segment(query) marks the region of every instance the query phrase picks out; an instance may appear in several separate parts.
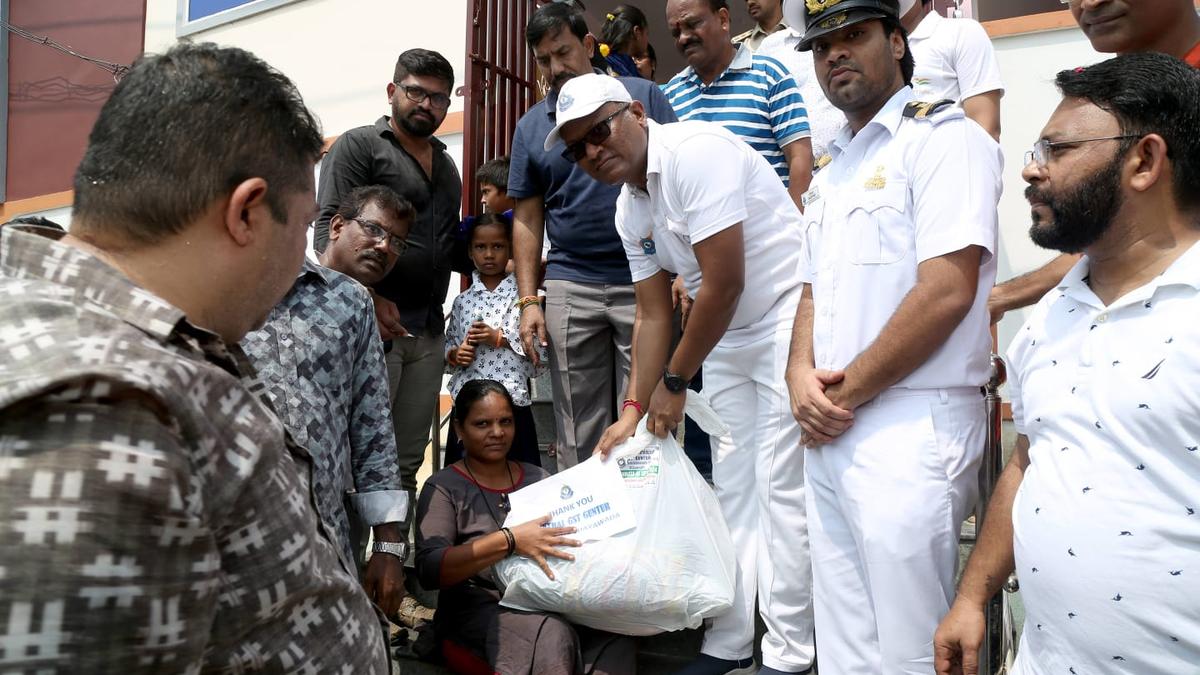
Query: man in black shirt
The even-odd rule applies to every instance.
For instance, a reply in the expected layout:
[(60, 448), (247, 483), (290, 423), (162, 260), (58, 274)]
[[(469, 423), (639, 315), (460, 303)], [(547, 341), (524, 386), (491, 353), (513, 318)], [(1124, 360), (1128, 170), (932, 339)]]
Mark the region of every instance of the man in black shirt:
[(329, 222), (343, 199), (356, 187), (375, 184), (387, 185), (412, 203), (416, 212), (404, 252), (389, 275), (372, 288), (381, 338), (393, 341), (386, 359), (402, 488), (415, 493), (416, 477), (426, 447), (442, 378), (443, 311), (451, 270), (451, 251), (460, 214), (462, 181), (453, 161), (434, 134), (447, 115), (454, 78), (453, 67), (442, 55), (426, 49), (411, 49), (401, 54), (386, 89), (392, 112), (372, 124), (347, 131), (338, 138), (321, 163), (318, 196), (320, 214), (316, 223), (315, 248), (321, 252), (328, 241)]

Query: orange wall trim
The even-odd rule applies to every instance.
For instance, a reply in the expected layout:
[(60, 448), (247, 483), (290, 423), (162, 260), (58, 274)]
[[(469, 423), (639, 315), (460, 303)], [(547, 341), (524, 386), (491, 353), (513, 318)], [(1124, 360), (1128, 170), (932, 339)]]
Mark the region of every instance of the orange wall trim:
[[(0, 223), (4, 222), (19, 215), (51, 209), (71, 206), (73, 202), (73, 189), (61, 192), (53, 193), (23, 199), (0, 203)], [(461, 133), (464, 125), (464, 116), (461, 111), (448, 114), (437, 133), (438, 136)], [(332, 136), (325, 139), (326, 152), (338, 136)]]
[(73, 202), (73, 189), (61, 192), (54, 193), (18, 200), (14, 200), (0, 204), (0, 222), (5, 222), (17, 216), (33, 212), (71, 206)]
[(463, 133), (465, 118), (464, 112), (460, 111), (447, 114), (442, 124), (437, 131), (435, 135), (442, 136), (452, 134)]
[[(442, 136), (462, 133), (464, 128), (464, 114), (461, 110), (448, 114), (435, 134), (437, 136)], [(323, 152), (328, 152), (329, 149), (339, 136), (335, 135), (326, 138)]]
[(982, 24), (989, 36), (993, 38), (1011, 35), (1068, 28), (1076, 28), (1077, 25), (1069, 10), (1064, 10), (984, 22)]
[[(982, 22), (983, 26), (991, 38), (1028, 33), (1078, 27), (1069, 9), (1006, 19)], [(1195, 5), (1200, 10), (1200, 0), (1196, 0)]]

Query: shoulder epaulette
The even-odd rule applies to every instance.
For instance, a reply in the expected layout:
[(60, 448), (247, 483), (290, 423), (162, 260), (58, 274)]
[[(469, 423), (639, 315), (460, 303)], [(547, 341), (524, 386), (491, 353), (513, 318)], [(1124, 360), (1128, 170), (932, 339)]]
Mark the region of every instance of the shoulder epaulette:
[(831, 163), (832, 159), (831, 154), (827, 153), (822, 155), (814, 161), (813, 170), (814, 174), (824, 168)]
[(734, 45), (739, 45), (750, 37), (754, 32), (753, 28), (744, 32), (732, 38), (731, 41)]
[(930, 102), (912, 101), (906, 104), (903, 113), (903, 117), (919, 120), (924, 120), (945, 108), (954, 106), (954, 101), (949, 99), (944, 99), (934, 102)]

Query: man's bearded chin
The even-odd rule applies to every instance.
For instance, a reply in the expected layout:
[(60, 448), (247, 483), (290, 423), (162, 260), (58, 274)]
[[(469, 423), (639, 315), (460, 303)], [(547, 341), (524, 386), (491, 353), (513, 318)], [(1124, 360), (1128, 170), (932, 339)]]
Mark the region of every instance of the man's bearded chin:
[(1032, 214), (1033, 223), (1029, 231), (1031, 240), (1040, 247), (1067, 253), (1077, 253), (1082, 252), (1101, 238), (1111, 226), (1123, 202), (1120, 190), (1120, 170), (1121, 158), (1117, 157), (1105, 168), (1082, 180), (1078, 185), (1064, 189), (1062, 194), (1055, 195), (1031, 186), (1026, 189), (1026, 197), (1042, 204), (1042, 208), (1050, 211), (1050, 217), (1043, 217), (1036, 212)]

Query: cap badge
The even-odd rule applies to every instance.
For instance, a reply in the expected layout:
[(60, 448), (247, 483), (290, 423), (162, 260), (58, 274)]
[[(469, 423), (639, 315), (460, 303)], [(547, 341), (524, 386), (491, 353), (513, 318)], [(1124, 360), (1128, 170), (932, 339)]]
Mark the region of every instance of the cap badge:
[(806, 0), (806, 6), (810, 15), (814, 15), (822, 13), (836, 5), (840, 4), (844, 0)]
[(843, 13), (831, 17), (822, 21), (817, 26), (822, 29), (831, 29), (839, 27), (848, 20), (849, 14)]
[(566, 110), (574, 103), (574, 99), (569, 95), (564, 95), (559, 97), (558, 102), (558, 109), (560, 113)]

